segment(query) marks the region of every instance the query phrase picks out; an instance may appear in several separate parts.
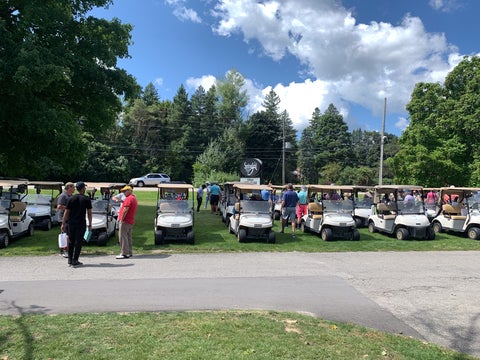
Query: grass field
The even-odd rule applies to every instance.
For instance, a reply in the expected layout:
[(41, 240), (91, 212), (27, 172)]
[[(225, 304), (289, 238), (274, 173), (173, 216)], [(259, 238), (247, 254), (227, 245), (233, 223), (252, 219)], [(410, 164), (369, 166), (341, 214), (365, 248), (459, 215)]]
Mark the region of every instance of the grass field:
[[(262, 242), (239, 243), (234, 235), (230, 234), (227, 228), (218, 215), (211, 214), (209, 210), (201, 209), (200, 213), (195, 213), (195, 245), (189, 245), (182, 243), (172, 243), (160, 246), (154, 245), (154, 226), (156, 195), (156, 190), (147, 191), (143, 190), (135, 192), (139, 202), (134, 231), (134, 254), (144, 254), (161, 252), (173, 253), (216, 252), (289, 251), (311, 252), (376, 251), (428, 251), (480, 250), (480, 241), (471, 240), (464, 236), (440, 233), (434, 241), (421, 241), (415, 240), (401, 241), (389, 236), (377, 233), (372, 234), (366, 229), (360, 229), (361, 237), (360, 241), (340, 241), (325, 242), (318, 236), (314, 234), (305, 234), (297, 230), (297, 236), (293, 239), (290, 235), (290, 229), (286, 229), (286, 234), (279, 234), (280, 222), (276, 221), (274, 225), (277, 240), (275, 244), (269, 244)], [(0, 256), (28, 256), (53, 254), (58, 252), (57, 237), (59, 230), (58, 226), (49, 231), (36, 230), (34, 236), (22, 238), (12, 241), (8, 248), (0, 249)], [(84, 246), (82, 254), (106, 254), (110, 255), (118, 253), (117, 236), (109, 239), (107, 246), (100, 247), (93, 244)]]

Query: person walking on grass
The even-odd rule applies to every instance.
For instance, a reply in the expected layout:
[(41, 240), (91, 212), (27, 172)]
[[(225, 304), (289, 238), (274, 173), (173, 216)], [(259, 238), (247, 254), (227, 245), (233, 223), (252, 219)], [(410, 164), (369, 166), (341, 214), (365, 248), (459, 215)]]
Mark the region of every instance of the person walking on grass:
[[(76, 188), (78, 193), (70, 197), (66, 206), (62, 221), (61, 231), (64, 232), (68, 225), (68, 265), (74, 267), (84, 265), (79, 260), (85, 233), (87, 228), (91, 231), (92, 227), (92, 206), (91, 199), (87, 196), (85, 196), (86, 184), (79, 180), (76, 184)], [(86, 222), (86, 217), (88, 220), (88, 225)]]
[(118, 218), (119, 226), (119, 238), (121, 249), (120, 255), (116, 256), (116, 259), (126, 259), (132, 257), (132, 244), (133, 242), (132, 233), (135, 221), (135, 215), (137, 210), (138, 204), (136, 197), (133, 194), (133, 189), (131, 186), (127, 185), (120, 190), (125, 194), (125, 199), (122, 204), (120, 209)]
[(197, 213), (198, 211), (199, 213), (203, 198), (203, 194), (206, 188), (206, 186), (207, 185), (203, 184), (197, 189)]
[(290, 182), (287, 186), (287, 191), (284, 192), (282, 196), (282, 216), (281, 229), (280, 233), (284, 233), (284, 230), (287, 222), (290, 218), (292, 229), (292, 237), (295, 237), (296, 219), (296, 208), (298, 200), (298, 194), (293, 190), (293, 186)]

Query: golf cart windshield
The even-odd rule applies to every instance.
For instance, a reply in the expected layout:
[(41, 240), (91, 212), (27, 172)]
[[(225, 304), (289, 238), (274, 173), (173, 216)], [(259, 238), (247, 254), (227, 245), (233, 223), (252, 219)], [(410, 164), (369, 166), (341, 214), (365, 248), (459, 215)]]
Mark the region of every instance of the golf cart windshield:
[(270, 213), (271, 208), (271, 204), (267, 201), (257, 200), (244, 200), (240, 201), (240, 206), (242, 210), (242, 213)]
[(465, 198), (467, 199), (468, 207), (470, 211), (476, 211), (478, 214), (478, 212), (480, 208), (480, 191), (473, 191), (470, 197)]
[(423, 202), (417, 202), (412, 199), (413, 200), (407, 201), (403, 201), (401, 200), (397, 202), (397, 203), (399, 214), (425, 214), (425, 210)]
[(191, 212), (192, 208), (189, 208), (188, 200), (161, 200), (159, 201), (158, 212), (161, 213), (175, 213), (173, 214), (187, 213)]
[(42, 194), (27, 194), (23, 201), (27, 202), (28, 204), (43, 205), (50, 205), (52, 201), (52, 195)]
[(355, 202), (355, 207), (357, 208), (366, 209), (370, 209), (373, 204), (373, 199), (368, 197), (365, 197), (365, 198), (361, 200), (357, 199)]
[(0, 202), (0, 214), (8, 214), (10, 207), (11, 201), (9, 200), (1, 199)]
[(107, 200), (94, 200), (96, 201), (92, 201), (92, 213), (106, 213), (108, 209), (109, 201)]
[(323, 208), (323, 212), (326, 213), (349, 213), (351, 214), (353, 210), (353, 201), (349, 199), (344, 199), (346, 200), (323, 200), (322, 202)]

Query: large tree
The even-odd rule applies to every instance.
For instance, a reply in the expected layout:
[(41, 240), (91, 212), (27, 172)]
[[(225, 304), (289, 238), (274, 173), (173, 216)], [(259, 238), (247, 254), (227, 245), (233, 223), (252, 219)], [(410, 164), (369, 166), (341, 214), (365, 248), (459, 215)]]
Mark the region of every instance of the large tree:
[(89, 138), (84, 133), (100, 133), (111, 126), (115, 121), (122, 107), (120, 96), (131, 97), (139, 90), (134, 79), (123, 70), (117, 67), (117, 59), (127, 57), (132, 27), (115, 19), (109, 21), (88, 16), (89, 12), (93, 7), (102, 7), (112, 4), (111, 0), (9, 0), (0, 2), (0, 137), (2, 145), (0, 151), (1, 175), (37, 178), (45, 176), (52, 168), (57, 169), (56, 175), (73, 173), (86, 154), (86, 148)]

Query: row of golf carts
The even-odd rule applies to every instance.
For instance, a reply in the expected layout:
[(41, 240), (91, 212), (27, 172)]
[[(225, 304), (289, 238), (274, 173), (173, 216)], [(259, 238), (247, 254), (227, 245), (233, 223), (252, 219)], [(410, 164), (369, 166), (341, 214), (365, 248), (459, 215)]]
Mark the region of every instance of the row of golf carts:
[[(35, 228), (50, 230), (52, 226), (60, 224), (62, 220), (58, 215), (57, 206), (58, 197), (63, 191), (63, 182), (16, 180), (0, 180), (0, 248), (9, 246), (9, 241), (22, 236), (32, 236)], [(86, 193), (92, 199), (92, 233), (91, 242), (101, 246), (106, 245), (108, 239), (114, 235), (117, 227), (117, 219), (120, 203), (112, 200), (113, 194), (126, 184), (118, 183), (92, 183), (88, 185)]]

